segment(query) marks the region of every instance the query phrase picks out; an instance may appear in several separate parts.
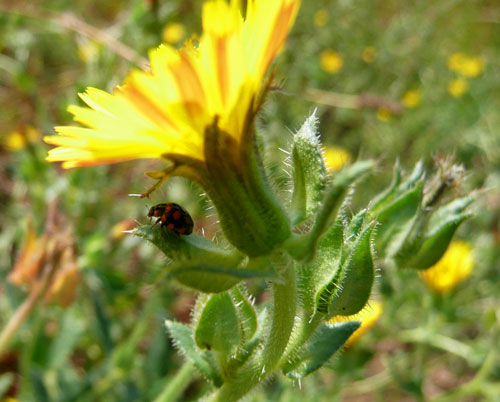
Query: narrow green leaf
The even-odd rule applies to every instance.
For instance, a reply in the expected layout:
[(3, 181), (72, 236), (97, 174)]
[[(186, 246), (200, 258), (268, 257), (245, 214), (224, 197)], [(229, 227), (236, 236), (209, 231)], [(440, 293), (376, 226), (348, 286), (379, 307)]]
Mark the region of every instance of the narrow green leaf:
[(250, 302), (243, 292), (236, 286), (232, 292), (232, 296), (235, 302), (235, 304), (239, 318), (239, 320), (241, 327), (242, 339), (243, 343), (244, 343), (251, 339), (255, 334), (257, 330), (257, 314), (254, 307)]
[(229, 293), (225, 292), (211, 295), (206, 303), (204, 303), (203, 309), (197, 323), (195, 331), (195, 341), (199, 348), (223, 353), (227, 357), (233, 354), (240, 344), (241, 338), (241, 331), (239, 319), (234, 303)]
[(197, 347), (193, 336), (193, 332), (191, 328), (181, 323), (168, 320), (165, 323), (168, 329), (169, 333), (173, 340), (175, 345), (186, 358), (194, 364), (201, 374), (218, 387), (222, 385), (222, 378), (218, 370), (209, 353), (201, 350)]
[(332, 282), (339, 268), (344, 243), (343, 226), (342, 220), (340, 218), (320, 240), (315, 257), (311, 262), (300, 266), (298, 278), (299, 288), (305, 290), (301, 296), (304, 307), (309, 310), (313, 310), (316, 304), (315, 300), (317, 299), (323, 288)]
[[(371, 235), (375, 225), (372, 223), (363, 230), (355, 244), (352, 247), (350, 253), (335, 279), (334, 280), (335, 289), (332, 289), (332, 296), (328, 305), (328, 315), (331, 316), (339, 315), (346, 316), (358, 313), (366, 304), (370, 295), (374, 280), (374, 265), (371, 250)], [(320, 304), (323, 300), (319, 294), (318, 309), (322, 307)]]
[(373, 211), (377, 211), (385, 206), (387, 202), (390, 202), (393, 198), (396, 191), (401, 182), (401, 168), (400, 163), (398, 158), (393, 169), (393, 175), (391, 183), (387, 189), (378, 195), (374, 197), (369, 208)]
[[(434, 228), (426, 237), (420, 249), (411, 261), (409, 265), (410, 268), (421, 270), (427, 269), (437, 263), (441, 258), (447, 249), (452, 239), (455, 232), (462, 223), (472, 215), (468, 213), (461, 213), (463, 214), (450, 216), (446, 221), (442, 222), (439, 226)], [(397, 264), (401, 266), (401, 261)]]
[(298, 357), (289, 364), (284, 367), (283, 372), (289, 378), (299, 379), (304, 377), (323, 366), (333, 355), (336, 351), (340, 349), (352, 334), (358, 329), (361, 324), (358, 320), (337, 324), (323, 324), (316, 332), (308, 343), (304, 346), (303, 350), (299, 352)]
[(377, 230), (375, 237), (375, 243), (379, 251), (384, 251), (390, 241), (402, 231), (405, 226), (415, 215), (418, 211), (422, 201), (423, 193), (423, 182), (419, 181), (413, 189), (408, 191), (397, 198), (383, 208), (378, 215), (377, 219), (380, 225)]

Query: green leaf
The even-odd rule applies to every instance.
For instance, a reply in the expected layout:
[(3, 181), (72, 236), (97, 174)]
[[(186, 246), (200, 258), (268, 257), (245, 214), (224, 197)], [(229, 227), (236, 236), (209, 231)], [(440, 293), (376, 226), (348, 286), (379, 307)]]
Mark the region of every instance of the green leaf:
[[(462, 222), (463, 222), (472, 215), (468, 213), (461, 213), (463, 214), (449, 216), (446, 220), (442, 221), (437, 227), (434, 227), (430, 233), (426, 235), (423, 243), (420, 249), (411, 261), (409, 265), (411, 268), (421, 270), (427, 269), (437, 263), (441, 258), (447, 249), (452, 239), (454, 234)], [(401, 261), (397, 264), (401, 266)]]
[(193, 336), (193, 332), (191, 328), (181, 323), (168, 320), (165, 323), (168, 329), (169, 333), (173, 340), (175, 345), (186, 358), (193, 363), (200, 373), (218, 387), (222, 385), (222, 378), (218, 370), (209, 353), (201, 350), (197, 347)]
[(292, 220), (293, 224), (298, 224), (310, 217), (316, 212), (323, 197), (326, 185), (326, 171), (323, 159), (321, 153), (321, 146), (316, 128), (318, 120), (314, 112), (305, 122), (293, 138), (292, 158), (294, 170), (294, 183), (292, 199)]
[(177, 264), (172, 268), (169, 267), (169, 275), (184, 285), (199, 291), (206, 293), (219, 293), (230, 289), (243, 280), (259, 278), (277, 278), (277, 274), (273, 271), (264, 271), (244, 269), (236, 269), (213, 264), (194, 261), (186, 264)]
[(254, 307), (250, 302), (243, 292), (237, 286), (232, 292), (232, 296), (234, 300), (237, 311), (239, 317), (239, 321), (241, 326), (242, 339), (243, 343), (244, 343), (251, 339), (256, 333), (258, 324), (257, 319), (257, 314)]
[(415, 216), (418, 211), (422, 201), (423, 193), (423, 182), (419, 181), (414, 188), (401, 195), (383, 208), (378, 215), (377, 219), (380, 225), (377, 229), (375, 237), (375, 243), (378, 250), (385, 254), (384, 252), (388, 244), (404, 229), (406, 224)]
[(352, 247), (349, 255), (333, 281), (334, 288), (330, 287), (330, 294), (326, 295), (319, 294), (317, 307), (319, 312), (324, 310), (323, 304), (329, 299), (328, 308), (328, 315), (331, 316), (339, 315), (346, 316), (358, 313), (366, 304), (369, 298), (374, 281), (374, 265), (371, 250), (371, 235), (375, 224), (373, 223), (366, 227), (360, 235), (356, 242)]
[(176, 261), (187, 261), (192, 260), (215, 261), (220, 264), (235, 265), (239, 264), (243, 260), (243, 255), (233, 250), (225, 250), (221, 249), (213, 242), (200, 236), (193, 234), (186, 236), (181, 236), (170, 230), (166, 230), (159, 225), (154, 226), (150, 225), (143, 225), (134, 229), (133, 234), (149, 241), (157, 247), (168, 257)]
[(424, 166), (422, 161), (419, 161), (416, 165), (412, 173), (401, 183), (401, 172), (399, 160), (395, 164), (392, 182), (388, 189), (374, 199), (371, 208), (372, 212), (380, 212), (394, 200), (399, 198), (404, 194), (413, 189), (419, 181), (423, 181), (424, 171)]
[(199, 348), (223, 353), (227, 357), (233, 354), (240, 344), (241, 338), (241, 331), (239, 319), (233, 300), (228, 292), (217, 294), (212, 294), (204, 304), (195, 329), (195, 341)]
[(393, 199), (394, 194), (396, 193), (397, 189), (401, 182), (401, 168), (400, 163), (398, 158), (395, 164), (393, 170), (393, 175), (391, 183), (387, 189), (378, 195), (374, 197), (369, 208), (373, 211), (377, 211), (385, 206), (386, 203)]
[(318, 245), (315, 257), (311, 262), (300, 266), (298, 278), (299, 288), (304, 290), (301, 296), (303, 304), (306, 309), (313, 310), (315, 306), (318, 295), (326, 285), (332, 282), (339, 268), (344, 243), (343, 228), (343, 224), (340, 218), (328, 231), (321, 239)]
[(299, 353), (297, 358), (292, 361), (292, 363), (285, 366), (282, 372), (289, 378), (299, 379), (304, 377), (323, 366), (333, 355), (336, 351), (340, 349), (352, 334), (358, 329), (361, 324), (358, 320), (337, 324), (323, 324), (316, 332), (310, 340)]
[(356, 214), (351, 220), (348, 225), (346, 231), (346, 240), (352, 242), (357, 238), (361, 231), (366, 218), (368, 214), (368, 209), (363, 209)]

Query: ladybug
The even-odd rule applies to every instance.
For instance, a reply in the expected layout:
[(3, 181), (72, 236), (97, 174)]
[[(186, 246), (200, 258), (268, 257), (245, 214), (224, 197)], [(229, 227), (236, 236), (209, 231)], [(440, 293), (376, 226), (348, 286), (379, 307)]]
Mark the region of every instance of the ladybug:
[(158, 204), (150, 208), (147, 216), (151, 219), (156, 218), (156, 220), (153, 226), (160, 222), (161, 227), (165, 227), (168, 229), (173, 231), (177, 234), (188, 235), (192, 233), (194, 224), (192, 219), (188, 212), (184, 208), (177, 204), (172, 202)]

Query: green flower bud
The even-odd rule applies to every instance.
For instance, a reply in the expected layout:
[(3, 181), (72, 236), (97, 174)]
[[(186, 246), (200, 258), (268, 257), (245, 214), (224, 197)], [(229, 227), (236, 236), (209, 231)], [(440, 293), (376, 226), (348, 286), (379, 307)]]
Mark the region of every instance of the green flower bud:
[(322, 199), (326, 186), (326, 171), (321, 151), (321, 147), (316, 127), (317, 125), (317, 119), (314, 112), (305, 122), (293, 138), (292, 158), (293, 164), (293, 185), (292, 208), (292, 220), (293, 224), (298, 224), (304, 221), (313, 215), (317, 210)]

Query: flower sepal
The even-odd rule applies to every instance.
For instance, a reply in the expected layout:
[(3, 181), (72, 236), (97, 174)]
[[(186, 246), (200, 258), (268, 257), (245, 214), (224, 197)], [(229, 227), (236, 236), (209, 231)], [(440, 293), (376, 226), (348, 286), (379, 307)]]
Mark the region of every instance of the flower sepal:
[(306, 345), (305, 344), (293, 359), (287, 364), (282, 369), (283, 374), (290, 378), (296, 379), (300, 379), (312, 373), (323, 366), (346, 342), (349, 338), (360, 326), (362, 322), (356, 321), (343, 322), (345, 323), (335, 324), (324, 323), (320, 326)]
[(227, 238), (238, 250), (251, 257), (259, 256), (268, 254), (291, 235), (288, 217), (270, 187), (268, 183), (255, 146), (241, 146), (227, 133), (221, 131), (216, 118), (214, 123), (205, 129), (205, 149), (206, 181), (204, 187), (216, 207), (221, 225)]

